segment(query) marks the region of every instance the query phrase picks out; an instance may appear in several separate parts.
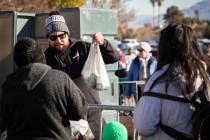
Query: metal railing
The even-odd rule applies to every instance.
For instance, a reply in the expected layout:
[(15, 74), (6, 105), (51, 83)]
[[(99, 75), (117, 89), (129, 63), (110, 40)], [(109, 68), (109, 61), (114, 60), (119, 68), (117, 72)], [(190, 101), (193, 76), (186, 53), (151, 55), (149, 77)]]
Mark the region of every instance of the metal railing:
[[(135, 98), (135, 102), (137, 103), (139, 98), (138, 87), (139, 86), (140, 86), (142, 90), (146, 82), (145, 80), (140, 80), (138, 81), (119, 81), (119, 85), (126, 84), (135, 84), (135, 93), (134, 94)], [(133, 128), (133, 140), (135, 140), (136, 138), (136, 136), (137, 132), (135, 128)], [(137, 138), (138, 140), (139, 138), (139, 137), (137, 134)], [(120, 102), (121, 104), (121, 100), (119, 100)], [(121, 94), (120, 92), (119, 95)], [(119, 98), (121, 98), (120, 96)]]
[[(133, 111), (135, 107), (133, 106), (116, 105), (108, 105), (92, 104), (88, 104), (88, 109), (94, 109), (102, 111), (105, 110), (114, 110), (118, 112), (118, 116), (117, 121), (119, 121), (119, 111)], [(136, 87), (135, 93), (135, 97), (137, 103), (138, 100), (138, 88), (139, 84), (143, 89), (143, 87), (145, 83), (145, 81), (141, 80), (143, 81), (119, 81), (119, 84), (135, 84), (135, 89)], [(133, 137), (132, 135), (133, 140), (136, 140), (136, 135), (137, 133), (135, 127), (133, 130)], [(101, 124), (102, 122), (102, 117), (101, 119)], [(138, 138), (140, 136), (137, 136), (137, 140)], [(102, 132), (102, 127), (101, 130)]]
[[(105, 110), (113, 110), (118, 111), (118, 113), (118, 115), (120, 110), (121, 111), (133, 111), (134, 109), (134, 107), (128, 106), (114, 105), (106, 105), (92, 104), (88, 104), (88, 109), (94, 109), (102, 111)], [(136, 132), (134, 128), (135, 133), (133, 133), (133, 140), (135, 140)], [(100, 123), (102, 124), (102, 117), (100, 119)], [(119, 115), (116, 116), (118, 116), (117, 119), (118, 122), (119, 120)], [(101, 126), (100, 131), (102, 131), (102, 125)]]
[[(119, 85), (125, 85), (125, 84), (135, 84), (135, 95), (134, 95), (136, 100), (136, 103), (138, 101), (138, 86), (141, 86), (142, 90), (146, 82), (145, 80), (140, 80), (140, 81), (119, 81)], [(120, 102), (121, 102), (121, 99)], [(121, 93), (119, 95), (121, 94)], [(120, 92), (120, 91), (119, 92)]]
[(92, 109), (103, 110), (109, 110), (124, 111), (133, 111), (134, 109), (134, 107), (128, 106), (114, 105), (106, 105), (92, 104), (88, 104), (88, 109)]

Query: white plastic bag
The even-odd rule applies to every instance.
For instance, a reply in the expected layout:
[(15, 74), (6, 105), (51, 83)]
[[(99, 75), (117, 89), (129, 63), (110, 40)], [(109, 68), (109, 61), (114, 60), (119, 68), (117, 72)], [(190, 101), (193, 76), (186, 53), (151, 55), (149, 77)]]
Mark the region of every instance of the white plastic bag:
[(89, 54), (82, 71), (82, 75), (83, 75), (88, 85), (89, 85), (94, 88), (98, 90), (102, 90), (107, 89), (110, 85), (109, 79), (104, 62), (99, 48), (99, 45), (93, 42), (90, 48)]
[(78, 134), (83, 136), (83, 140), (85, 138), (89, 140), (95, 139), (94, 138), (94, 136), (91, 130), (87, 121), (82, 119), (78, 120), (80, 121), (70, 121), (71, 125), (72, 135), (74, 136)]

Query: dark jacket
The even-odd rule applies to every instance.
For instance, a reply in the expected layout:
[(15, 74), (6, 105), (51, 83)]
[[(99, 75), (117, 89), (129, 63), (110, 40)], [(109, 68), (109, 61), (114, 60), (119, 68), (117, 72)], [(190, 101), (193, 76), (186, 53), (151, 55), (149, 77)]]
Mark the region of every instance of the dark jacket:
[(8, 140), (71, 140), (71, 131), (70, 124), (69, 120), (78, 120), (84, 117), (87, 111), (85, 98), (84, 97), (79, 89), (69, 77), (68, 75), (60, 71), (54, 70), (50, 67), (44, 64), (34, 63), (27, 66), (20, 68), (14, 73), (8, 76), (6, 81), (3, 85), (3, 88), (1, 102), (1, 108), (0, 112), (1, 118), (1, 130), (7, 130), (8, 136)]
[[(46, 58), (47, 62), (47, 64), (51, 66), (52, 68), (61, 70), (65, 72), (73, 79), (78, 77), (81, 76), (81, 73), (84, 65), (87, 59), (89, 52), (91, 44), (87, 42), (81, 41), (70, 40), (71, 44), (64, 52), (60, 53), (57, 52), (54, 48), (50, 47), (45, 51)], [(107, 64), (113, 63), (117, 61), (118, 61), (119, 57), (117, 52), (107, 40), (104, 40), (104, 45), (100, 47), (101, 52), (103, 59), (106, 65)]]

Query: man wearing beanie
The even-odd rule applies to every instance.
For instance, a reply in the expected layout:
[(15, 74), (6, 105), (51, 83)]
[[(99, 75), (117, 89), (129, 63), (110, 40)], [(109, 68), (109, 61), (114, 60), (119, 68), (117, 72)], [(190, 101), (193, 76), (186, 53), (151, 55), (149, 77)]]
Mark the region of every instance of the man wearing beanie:
[[(73, 40), (70, 36), (70, 32), (65, 22), (64, 17), (60, 15), (57, 11), (52, 11), (46, 21), (46, 34), (49, 45), (49, 48), (45, 51), (47, 63), (53, 68), (56, 69), (61, 70), (67, 73), (73, 80), (84, 94), (88, 103), (91, 104), (101, 104), (98, 92), (93, 89), (86, 84), (83, 77), (82, 78), (81, 72), (86, 61), (88, 56), (91, 44), (87, 42), (77, 40)], [(93, 35), (95, 42), (99, 44), (101, 53), (105, 63), (108, 64), (118, 61), (118, 54), (117, 52), (108, 41), (104, 38), (102, 34), (98, 32)], [(96, 110), (88, 110), (87, 120), (88, 120), (91, 129), (95, 137), (95, 140), (99, 140), (101, 136), (100, 127), (101, 129), (100, 122), (101, 112)]]
[(81, 91), (79, 89), (69, 77), (68, 75), (63, 72), (56, 70), (54, 70), (49, 66), (45, 64), (45, 56), (40, 46), (39, 48), (36, 43), (33, 39), (29, 38), (24, 38), (16, 43), (14, 50), (14, 60), (18, 68), (15, 72), (9, 75), (3, 85), (2, 90), (2, 95), (0, 103), (0, 116), (1, 132), (7, 132), (7, 140), (72, 140), (70, 122), (69, 120), (78, 120), (82, 118), (86, 115), (87, 110), (85, 98)]

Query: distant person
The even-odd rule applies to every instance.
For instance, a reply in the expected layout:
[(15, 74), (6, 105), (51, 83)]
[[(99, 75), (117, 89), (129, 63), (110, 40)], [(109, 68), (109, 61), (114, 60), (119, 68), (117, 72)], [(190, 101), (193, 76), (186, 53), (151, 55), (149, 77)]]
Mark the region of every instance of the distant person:
[[(64, 17), (60, 15), (58, 11), (52, 11), (46, 19), (46, 23), (45, 27), (46, 31), (46, 35), (49, 46), (45, 53), (46, 55), (47, 64), (51, 66), (52, 68), (57, 69), (63, 71), (68, 74), (84, 94), (88, 103), (91, 104), (102, 104), (99, 97), (99, 93), (91, 87), (86, 83), (84, 78), (81, 73), (84, 65), (88, 57), (90, 48), (92, 43), (85, 42), (80, 40), (76, 40), (71, 38), (69, 29), (65, 21)], [(99, 31), (93, 35), (94, 40), (99, 44), (100, 50), (105, 64), (110, 64), (118, 61), (119, 57), (116, 49), (112, 46), (108, 40), (104, 39), (104, 37)], [(91, 129), (94, 135), (96, 140), (99, 140), (101, 136), (101, 130), (100, 132), (101, 125), (100, 121), (101, 115), (101, 111), (93, 109), (89, 109), (87, 119), (89, 123)], [(74, 20), (73, 18), (69, 20)], [(75, 29), (70, 29), (73, 30)]]
[(133, 60), (136, 56), (136, 55), (133, 49), (129, 47), (128, 49), (128, 53), (125, 57), (127, 66), (126, 65), (126, 70), (129, 71), (131, 65)]
[(120, 83), (121, 82), (122, 82), (126, 80), (127, 78), (127, 73), (128, 75), (127, 69), (127, 65), (125, 55), (121, 49), (119, 48), (117, 48), (117, 50), (119, 54), (118, 68), (115, 72), (115, 75), (118, 77), (119, 81), (120, 84), (119, 85), (120, 104), (121, 104), (121, 98), (123, 98), (124, 90), (125, 92), (124, 86), (125, 85)]
[(117, 48), (118, 54), (119, 54), (119, 58), (118, 69), (126, 69), (127, 66), (126, 61), (125, 55), (122, 51), (121, 49)]
[[(155, 56), (154, 58), (150, 52), (151, 50), (151, 46), (146, 42), (141, 42), (137, 49), (139, 52), (138, 56), (136, 56), (132, 62), (131, 66), (129, 70), (127, 80), (129, 81), (133, 81), (146, 80), (156, 69), (157, 62)], [(126, 100), (130, 98), (134, 98), (132, 97), (135, 96), (136, 92), (136, 88), (135, 84), (127, 84), (126, 86), (125, 93), (124, 95)], [(137, 90), (138, 92), (138, 97), (142, 96), (141, 95), (141, 88), (139, 85)]]
[(123, 124), (119, 122), (114, 121), (112, 122), (107, 123), (103, 130), (102, 136), (102, 140), (128, 140), (128, 133), (127, 129)]
[(86, 115), (87, 110), (85, 98), (83, 94), (79, 89), (69, 77), (68, 75), (58, 70), (54, 70), (49, 66), (44, 63), (46, 62), (44, 53), (41, 47), (39, 47), (33, 39), (29, 38), (25, 38), (18, 41), (14, 48), (14, 60), (17, 66), (17, 70), (13, 73), (9, 75), (3, 85), (2, 90), (2, 95), (0, 103), (0, 115), (1, 133), (7, 130), (7, 140), (73, 140), (71, 133), (70, 120), (78, 120), (82, 118)]
[(209, 42), (207, 49), (207, 55), (209, 61), (210, 59), (210, 44)]
[[(156, 72), (149, 78), (144, 88), (144, 92), (157, 92), (151, 94), (155, 95), (160, 94), (164, 95), (168, 95), (185, 99), (191, 100), (197, 91), (201, 91), (204, 86), (204, 92), (202, 92), (209, 102), (210, 96), (210, 85), (209, 76), (206, 70), (208, 64), (205, 59), (203, 54), (199, 48), (197, 40), (191, 28), (183, 24), (175, 24), (169, 24), (166, 28), (161, 31), (160, 35), (160, 39), (158, 51), (159, 52), (157, 68)], [(165, 131), (163, 131), (162, 125), (172, 128), (181, 133), (190, 139), (193, 139), (192, 128), (192, 121), (193, 107), (189, 103), (185, 103), (168, 99), (161, 98), (157, 98), (150, 96), (142, 96), (139, 101), (135, 109), (134, 114), (134, 126), (141, 136), (151, 136), (153, 140), (174, 140), (175, 138), (171, 136)], [(209, 134), (209, 130), (206, 130)]]
[(115, 73), (115, 75), (119, 77), (119, 78), (123, 78), (127, 77), (127, 66), (126, 59), (125, 55), (120, 48), (117, 48), (118, 54), (119, 54), (118, 69)]

